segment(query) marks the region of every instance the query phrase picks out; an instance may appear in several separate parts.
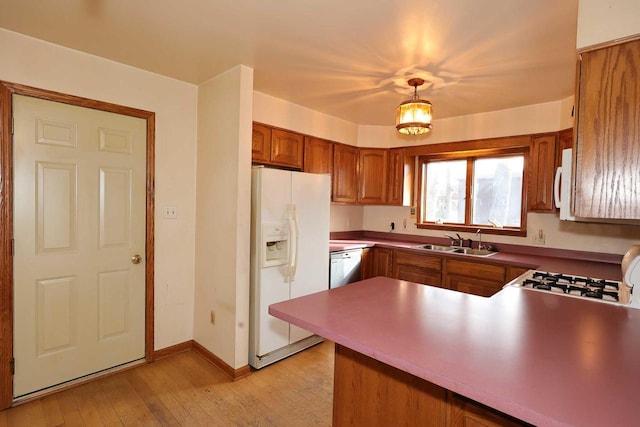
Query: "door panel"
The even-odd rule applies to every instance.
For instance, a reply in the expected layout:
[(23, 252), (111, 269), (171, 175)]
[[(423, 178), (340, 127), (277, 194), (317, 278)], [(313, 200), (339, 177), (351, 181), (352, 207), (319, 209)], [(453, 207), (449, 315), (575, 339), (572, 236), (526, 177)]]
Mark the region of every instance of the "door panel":
[(15, 126), (14, 143), (14, 355), (15, 359), (14, 396), (19, 397), (70, 380), (145, 357), (145, 263), (133, 264), (130, 260), (135, 253), (145, 260), (146, 172), (146, 120), (117, 114), (18, 95), (13, 96), (13, 110)]
[[(328, 289), (329, 283), (329, 232), (331, 181), (330, 176), (306, 173), (294, 173), (292, 183), (292, 202), (295, 207), (298, 220), (297, 265), (296, 274), (290, 285), (290, 298), (295, 298)], [(294, 325), (290, 325), (290, 342), (294, 343), (313, 334)]]

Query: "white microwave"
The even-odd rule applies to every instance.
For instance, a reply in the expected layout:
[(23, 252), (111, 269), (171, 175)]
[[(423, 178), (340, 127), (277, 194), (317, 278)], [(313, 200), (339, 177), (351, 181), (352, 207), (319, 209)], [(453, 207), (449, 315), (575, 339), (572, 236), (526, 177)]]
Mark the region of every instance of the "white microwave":
[(557, 167), (554, 184), (554, 196), (556, 206), (560, 208), (560, 220), (576, 221), (576, 219), (571, 213), (571, 201), (572, 193), (571, 189), (572, 181), (571, 177), (572, 173), (572, 148), (562, 150), (562, 161), (561, 166)]
[(585, 218), (573, 216), (571, 210), (571, 203), (573, 191), (572, 182), (572, 148), (562, 150), (562, 161), (561, 166), (557, 168), (554, 183), (554, 193), (555, 205), (560, 208), (559, 220), (598, 223), (603, 223), (627, 225), (640, 225), (639, 220), (617, 219), (593, 218)]

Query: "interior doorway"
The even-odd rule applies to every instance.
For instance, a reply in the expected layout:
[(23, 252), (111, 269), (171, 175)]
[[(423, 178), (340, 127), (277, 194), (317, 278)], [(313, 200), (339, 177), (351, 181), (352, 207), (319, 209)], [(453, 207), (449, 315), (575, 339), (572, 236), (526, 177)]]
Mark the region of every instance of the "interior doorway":
[(153, 170), (155, 117), (154, 113), (8, 83), (1, 83), (1, 168), (0, 211), (2, 226), (0, 230), (2, 277), (0, 288), (0, 327), (2, 331), (0, 362), (0, 398), (2, 407), (9, 407), (14, 400), (58, 384), (138, 360), (152, 361), (153, 351)]

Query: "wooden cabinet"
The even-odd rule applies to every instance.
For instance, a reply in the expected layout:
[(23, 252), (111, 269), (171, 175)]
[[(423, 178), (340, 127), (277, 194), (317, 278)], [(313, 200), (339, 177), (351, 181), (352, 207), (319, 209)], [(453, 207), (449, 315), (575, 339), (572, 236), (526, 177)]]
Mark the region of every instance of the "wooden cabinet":
[(525, 273), (530, 270), (528, 268), (512, 266), (508, 266), (506, 272), (506, 282), (509, 282), (513, 280), (519, 276)]
[(333, 185), (332, 199), (334, 202), (357, 203), (357, 185), (358, 177), (357, 173), (358, 155), (358, 148), (349, 145), (336, 143), (334, 145), (333, 174), (332, 187)]
[(302, 169), (304, 136), (303, 135), (281, 129), (274, 128), (258, 123), (254, 122), (252, 136), (252, 162), (254, 163), (281, 166), (294, 169)]
[(448, 421), (446, 425), (454, 427), (466, 427), (470, 426), (477, 427), (504, 427), (527, 426), (528, 424), (500, 412), (471, 400), (450, 391), (448, 391)]
[(573, 146), (573, 128), (569, 128), (564, 130), (563, 130), (558, 133), (558, 138), (556, 164), (557, 166), (561, 166), (562, 162), (562, 150), (574, 147)]
[(501, 264), (486, 263), (476, 258), (462, 259), (405, 249), (395, 249), (377, 247), (363, 249), (361, 267), (361, 276), (362, 280), (373, 277), (381, 276), (450, 289), (461, 292), (488, 297), (500, 291), (505, 284), (529, 270), (527, 268)]
[(393, 273), (393, 260), (394, 250), (389, 248), (373, 247), (371, 255), (371, 273), (369, 277), (383, 276), (391, 278)]
[(252, 140), (252, 162), (257, 163), (267, 163), (270, 161), (271, 143), (271, 128), (267, 126), (257, 123), (253, 123)]
[(387, 197), (388, 175), (388, 149), (366, 148), (360, 148), (358, 156), (358, 202), (362, 204), (385, 204)]
[(412, 251), (398, 250), (395, 251), (394, 272), (393, 277), (398, 279), (435, 286), (441, 287), (442, 283), (442, 257), (426, 255)]
[(539, 135), (535, 136), (532, 139), (530, 154), (529, 180), (528, 207), (528, 211), (549, 212), (554, 211), (553, 187), (556, 168), (557, 148), (556, 134)]
[(335, 354), (333, 412), (332, 426), (410, 426), (501, 427), (528, 426), (528, 424), (452, 392), (444, 388), (336, 343)]
[(473, 277), (464, 276), (460, 276), (453, 274), (448, 274), (445, 279), (446, 288), (464, 293), (487, 297), (489, 297), (501, 290), (504, 283), (501, 284), (497, 282), (485, 280)]
[(332, 174), (333, 168), (333, 142), (318, 138), (310, 137), (305, 137), (304, 142), (304, 154), (303, 171), (311, 173), (328, 174)]
[(271, 148), (271, 163), (276, 165), (289, 166), (294, 168), (301, 169), (303, 161), (303, 150), (304, 138), (302, 135), (280, 129), (272, 129)]
[(578, 70), (575, 152), (574, 163), (575, 190), (573, 203), (575, 216), (585, 218), (622, 219), (640, 219), (640, 188), (637, 183), (640, 172), (640, 77), (640, 38), (627, 42), (585, 52), (580, 55)]
[(372, 268), (373, 258), (373, 248), (363, 248), (361, 258), (361, 281), (369, 278), (374, 277)]
[(445, 287), (449, 289), (471, 294), (487, 297), (491, 296), (499, 291), (503, 287), (506, 282), (506, 266), (499, 265), (487, 264), (481, 262), (452, 259), (445, 259), (445, 274), (444, 279)]
[(388, 150), (389, 161), (388, 162), (388, 177), (387, 200), (388, 205), (403, 205), (404, 183), (404, 170), (405, 162), (404, 157), (405, 148), (396, 148)]
[(448, 390), (336, 343), (335, 353), (333, 412), (332, 425), (336, 427), (347, 426), (444, 426), (447, 418), (447, 391)]

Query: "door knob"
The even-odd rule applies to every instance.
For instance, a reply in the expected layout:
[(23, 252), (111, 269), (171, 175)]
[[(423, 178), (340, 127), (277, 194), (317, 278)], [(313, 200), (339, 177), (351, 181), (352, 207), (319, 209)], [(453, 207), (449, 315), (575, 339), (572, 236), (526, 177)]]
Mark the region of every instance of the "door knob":
[(132, 256), (131, 261), (133, 264), (138, 264), (142, 261), (142, 257), (138, 254)]

